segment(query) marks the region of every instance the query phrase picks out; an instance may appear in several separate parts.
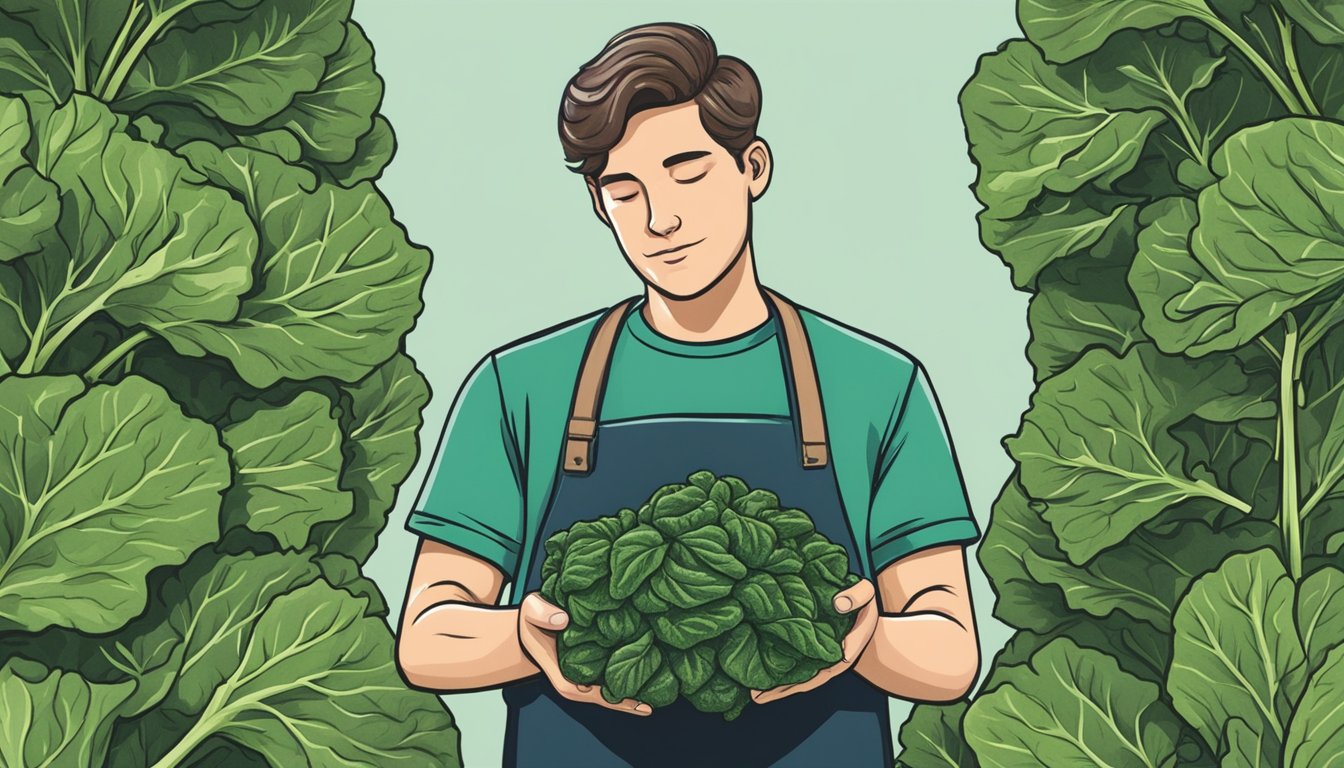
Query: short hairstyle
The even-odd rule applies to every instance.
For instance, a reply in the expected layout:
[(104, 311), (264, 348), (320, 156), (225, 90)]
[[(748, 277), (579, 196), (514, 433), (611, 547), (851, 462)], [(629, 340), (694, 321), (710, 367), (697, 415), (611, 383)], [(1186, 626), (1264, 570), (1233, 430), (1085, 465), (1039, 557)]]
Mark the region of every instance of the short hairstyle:
[(740, 171), (744, 166), (741, 154), (755, 138), (761, 105), (761, 89), (755, 73), (746, 63), (734, 57), (718, 55), (714, 41), (703, 28), (677, 23), (656, 23), (626, 29), (611, 39), (598, 55), (583, 65), (566, 86), (559, 111), (558, 129), (566, 160), (574, 171), (595, 178), (605, 167), (610, 149), (618, 143), (631, 117), (639, 111), (694, 101), (700, 108), (701, 123), (708, 134), (735, 157)]

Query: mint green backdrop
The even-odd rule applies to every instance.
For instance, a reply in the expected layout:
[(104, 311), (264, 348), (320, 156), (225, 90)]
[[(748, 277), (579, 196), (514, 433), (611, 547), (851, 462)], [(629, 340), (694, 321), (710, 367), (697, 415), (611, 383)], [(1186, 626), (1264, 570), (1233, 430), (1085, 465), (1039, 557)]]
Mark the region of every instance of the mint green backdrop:
[[(1013, 0), (907, 0), (903, 2), (466, 2), (423, 0), (358, 0), (354, 16), (375, 43), (377, 68), (387, 84), (384, 111), (396, 129), (400, 150), (380, 183), (413, 240), (433, 248), (435, 260), (425, 291), (426, 308), (406, 345), (434, 389), (421, 436), (422, 452), (366, 571), (386, 593), (393, 618), (399, 615), (417, 539), (402, 527), (427, 470), (455, 391), (476, 360), (500, 344), (639, 292), (640, 283), (592, 212), (581, 179), (565, 168), (555, 129), (558, 100), (567, 79), (615, 33), (634, 24), (672, 20), (698, 24), (710, 32), (722, 52), (747, 60), (763, 82), (761, 133), (773, 149), (776, 166), (772, 187), (756, 207), (754, 244), (761, 281), (809, 307), (892, 341), (924, 362), (944, 409), (977, 520), (985, 528), (994, 498), (1013, 466), (998, 441), (1015, 430), (1032, 387), (1024, 350), (1026, 296), (1012, 291), (1006, 268), (979, 244), (974, 217), (979, 206), (967, 188), (974, 180), (956, 98), (980, 54), (1017, 35)], [(498, 690), (444, 697), (461, 725), (464, 762), (471, 767), (499, 765), (505, 712)], [(990, 617), (993, 595), (970, 551), (983, 669), (1010, 632)], [(892, 698), (893, 731), (905, 720), (910, 703)]]

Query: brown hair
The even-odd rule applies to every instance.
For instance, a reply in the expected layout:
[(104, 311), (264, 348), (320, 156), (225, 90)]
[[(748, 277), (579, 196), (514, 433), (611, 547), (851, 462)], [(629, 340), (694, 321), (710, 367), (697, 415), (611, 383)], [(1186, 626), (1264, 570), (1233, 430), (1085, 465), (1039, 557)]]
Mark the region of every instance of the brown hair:
[(607, 163), (607, 153), (618, 143), (630, 118), (639, 111), (693, 101), (700, 106), (701, 123), (709, 135), (735, 157), (740, 171), (743, 167), (742, 153), (755, 138), (761, 105), (761, 89), (755, 74), (747, 64), (737, 58), (718, 55), (714, 41), (703, 28), (677, 23), (657, 23), (630, 28), (613, 37), (596, 57), (585, 63), (567, 85), (560, 107), (558, 125), (566, 161), (575, 165), (570, 170), (592, 177), (598, 175)]

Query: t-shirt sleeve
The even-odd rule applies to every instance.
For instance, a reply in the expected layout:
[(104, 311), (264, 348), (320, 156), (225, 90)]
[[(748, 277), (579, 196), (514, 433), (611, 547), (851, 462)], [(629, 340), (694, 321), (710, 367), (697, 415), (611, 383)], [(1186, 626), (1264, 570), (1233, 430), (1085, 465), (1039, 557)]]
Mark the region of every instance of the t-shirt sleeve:
[(874, 478), (875, 487), (870, 517), (871, 554), (874, 573), (910, 553), (929, 547), (955, 543), (970, 544), (979, 539), (981, 533), (974, 519), (943, 415), (929, 379), (922, 366), (916, 364), (904, 398), (896, 407), (897, 413), (890, 423), (879, 452)]
[(521, 549), (524, 505), (518, 454), (503, 400), (493, 355), (480, 362), (466, 380), (456, 398), (438, 444), (432, 466), (405, 526), (409, 531), (460, 548), (500, 567), (508, 581), (513, 579)]

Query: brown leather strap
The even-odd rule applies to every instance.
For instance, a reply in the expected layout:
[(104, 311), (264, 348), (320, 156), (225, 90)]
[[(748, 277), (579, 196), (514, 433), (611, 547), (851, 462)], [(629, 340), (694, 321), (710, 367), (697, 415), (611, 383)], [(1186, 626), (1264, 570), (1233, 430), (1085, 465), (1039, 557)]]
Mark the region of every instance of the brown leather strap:
[(801, 317), (793, 305), (770, 289), (763, 287), (763, 292), (773, 303), (779, 315), (792, 375), (793, 387), (797, 402), (801, 436), (801, 460), (804, 468), (820, 468), (828, 465), (829, 457), (824, 416), (816, 373), (810, 346)]
[(617, 333), (628, 309), (636, 299), (630, 298), (613, 307), (599, 322), (591, 337), (585, 354), (576, 386), (570, 417), (567, 424), (563, 466), (567, 472), (584, 473), (590, 471), (592, 442), (595, 436), (598, 404)]
[[(615, 306), (601, 319), (592, 335), (581, 366), (566, 432), (563, 467), (569, 473), (587, 473), (592, 467), (592, 445), (596, 432), (598, 408), (614, 343), (622, 321), (636, 298), (630, 298)], [(802, 320), (795, 307), (773, 291), (763, 288), (764, 293), (775, 307), (780, 318), (798, 410), (801, 438), (801, 462), (804, 468), (820, 468), (828, 465), (829, 457), (820, 392), (810, 347)]]

